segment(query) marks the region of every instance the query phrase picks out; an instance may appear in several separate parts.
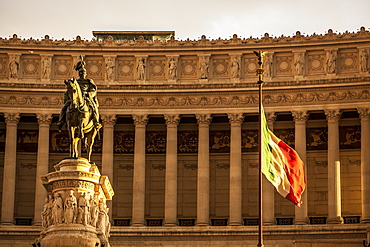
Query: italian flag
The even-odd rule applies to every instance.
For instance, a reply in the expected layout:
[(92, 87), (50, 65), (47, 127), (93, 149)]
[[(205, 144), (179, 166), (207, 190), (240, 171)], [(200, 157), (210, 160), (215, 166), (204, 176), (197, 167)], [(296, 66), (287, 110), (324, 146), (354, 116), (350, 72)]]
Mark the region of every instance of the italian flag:
[(262, 111), (261, 114), (262, 150), (261, 157), (262, 172), (265, 176), (275, 187), (281, 195), (292, 202), (297, 206), (300, 207), (301, 203), (301, 196), (306, 186), (304, 170), (304, 164), (297, 152), (272, 133), (268, 127), (263, 107), (261, 107)]

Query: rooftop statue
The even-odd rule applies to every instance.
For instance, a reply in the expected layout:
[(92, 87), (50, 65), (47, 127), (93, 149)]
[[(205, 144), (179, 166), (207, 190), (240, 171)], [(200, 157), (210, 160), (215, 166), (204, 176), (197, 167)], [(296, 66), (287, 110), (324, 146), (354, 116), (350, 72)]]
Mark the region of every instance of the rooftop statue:
[(99, 114), (98, 109), (99, 105), (96, 94), (97, 92), (97, 87), (93, 80), (85, 78), (87, 75), (85, 67), (85, 62), (80, 55), (81, 60), (73, 67), (79, 73), (79, 79), (72, 78), (63, 82), (67, 85), (67, 89), (64, 95), (64, 105), (61, 111), (57, 125), (60, 131), (65, 122), (69, 133), (70, 153), (71, 158), (78, 158), (79, 153), (78, 150), (78, 142), (82, 139), (86, 147), (89, 161), (91, 157), (92, 149), (96, 135), (102, 126), (99, 121)]

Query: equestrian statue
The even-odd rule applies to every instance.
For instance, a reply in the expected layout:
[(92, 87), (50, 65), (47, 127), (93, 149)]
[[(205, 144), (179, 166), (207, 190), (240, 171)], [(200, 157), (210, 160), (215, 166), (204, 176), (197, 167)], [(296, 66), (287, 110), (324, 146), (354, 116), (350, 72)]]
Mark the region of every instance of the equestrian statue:
[(85, 63), (82, 56), (80, 56), (81, 61), (78, 61), (74, 68), (78, 73), (79, 79), (72, 78), (63, 82), (67, 85), (67, 89), (64, 95), (64, 105), (59, 116), (59, 120), (56, 125), (57, 125), (60, 132), (62, 127), (66, 123), (69, 134), (70, 154), (70, 158), (78, 158), (79, 154), (78, 147), (79, 140), (83, 141), (87, 150), (88, 160), (90, 162), (93, 144), (96, 136), (102, 126), (99, 120), (99, 114), (98, 109), (99, 105), (96, 94), (97, 94), (97, 87), (93, 80), (85, 78), (87, 75), (85, 67)]

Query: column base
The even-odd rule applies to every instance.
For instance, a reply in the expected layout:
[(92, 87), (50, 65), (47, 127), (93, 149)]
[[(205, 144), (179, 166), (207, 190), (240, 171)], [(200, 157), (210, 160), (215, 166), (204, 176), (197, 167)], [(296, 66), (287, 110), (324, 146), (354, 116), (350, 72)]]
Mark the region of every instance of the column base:
[(198, 222), (197, 221), (196, 226), (209, 226), (209, 223), (207, 222)]
[(5, 225), (7, 226), (16, 225), (12, 222), (1, 222), (0, 225)]
[(305, 225), (309, 223), (309, 219), (307, 218), (303, 219), (294, 220), (294, 225)]
[(164, 223), (164, 225), (162, 226), (169, 227), (173, 227), (177, 226), (177, 224), (172, 222), (167, 222), (169, 223)]
[(241, 226), (242, 224), (242, 222), (240, 221), (235, 221), (233, 222), (229, 222), (229, 224), (227, 225), (232, 226)]
[(131, 226), (134, 227), (143, 227), (146, 225), (143, 223), (132, 223)]
[(339, 216), (337, 217), (328, 219), (327, 224), (343, 224), (343, 218)]

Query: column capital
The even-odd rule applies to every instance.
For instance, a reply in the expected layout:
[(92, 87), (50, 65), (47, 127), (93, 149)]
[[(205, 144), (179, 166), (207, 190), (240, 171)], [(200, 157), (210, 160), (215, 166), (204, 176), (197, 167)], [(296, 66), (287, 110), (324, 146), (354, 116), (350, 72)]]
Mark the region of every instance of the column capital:
[(116, 122), (116, 115), (114, 114), (109, 114), (111, 115), (105, 114), (100, 114), (100, 116), (102, 120), (103, 125), (106, 126), (114, 126)]
[(232, 125), (241, 125), (243, 122), (244, 118), (244, 114), (242, 113), (228, 113), (229, 123)]
[(212, 119), (212, 118), (211, 114), (196, 114), (196, 118), (198, 123), (198, 125), (209, 125), (211, 123)]
[(134, 125), (137, 126), (141, 125), (146, 126), (146, 125), (148, 121), (148, 115), (146, 114), (138, 115), (134, 114), (133, 116), (132, 114), (132, 117), (134, 121)]
[(302, 122), (306, 122), (308, 118), (308, 114), (309, 115), (306, 110), (301, 110), (303, 111), (292, 111), (292, 115), (295, 122), (295, 123)]
[(357, 108), (357, 110), (359, 114), (359, 116), (361, 119), (370, 118), (370, 109), (368, 108), (359, 108), (361, 107)]
[(179, 114), (165, 114), (164, 117), (165, 121), (166, 119), (166, 123), (167, 127), (169, 125), (178, 125), (180, 121), (180, 117)]
[(277, 116), (275, 112), (265, 112), (267, 122), (271, 123), (275, 122)]
[(45, 114), (40, 113), (36, 113), (36, 116), (38, 120), (38, 124), (41, 125), (50, 125), (52, 118), (52, 114), (49, 113)]
[(324, 112), (326, 116), (327, 121), (330, 122), (328, 121), (332, 122), (336, 122), (340, 119), (341, 115), (341, 111), (338, 109), (325, 109)]
[(5, 120), (6, 124), (18, 124), (20, 117), (20, 113), (9, 113), (5, 112), (4, 115)]

